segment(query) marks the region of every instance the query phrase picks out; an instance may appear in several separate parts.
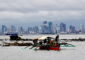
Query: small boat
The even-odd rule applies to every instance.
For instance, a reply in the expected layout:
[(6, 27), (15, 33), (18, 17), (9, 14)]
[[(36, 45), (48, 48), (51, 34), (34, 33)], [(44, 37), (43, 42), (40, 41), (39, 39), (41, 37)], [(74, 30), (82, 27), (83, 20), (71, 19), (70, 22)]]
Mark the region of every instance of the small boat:
[(60, 45), (53, 46), (49, 45), (42, 45), (44, 46), (40, 46), (39, 49), (42, 50), (57, 50), (57, 51), (61, 50), (60, 47)]
[[(55, 39), (51, 37), (44, 37), (44, 40), (43, 38), (37, 39), (33, 41), (34, 44), (32, 48), (35, 47), (37, 47), (33, 50), (53, 50), (60, 51), (61, 49), (61, 47), (76, 47), (74, 45), (66, 43), (60, 43), (59, 40), (59, 36), (55, 36), (57, 37)], [(38, 42), (37, 43), (37, 41), (38, 41)]]
[(61, 50), (60, 47), (50, 47), (49, 50), (57, 50), (57, 51)]

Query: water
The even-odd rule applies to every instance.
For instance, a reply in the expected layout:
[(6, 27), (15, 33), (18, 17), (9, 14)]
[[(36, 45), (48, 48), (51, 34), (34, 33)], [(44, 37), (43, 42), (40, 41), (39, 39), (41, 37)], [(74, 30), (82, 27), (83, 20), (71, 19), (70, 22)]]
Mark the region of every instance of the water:
[[(59, 39), (79, 39), (80, 38), (85, 39), (85, 34), (61, 34), (60, 36), (59, 34)], [(34, 39), (39, 38), (45, 36), (47, 36), (55, 38), (57, 36), (55, 35), (24, 35), (19, 37), (22, 37), (20, 38), (29, 39)], [(0, 39), (10, 39), (10, 37), (5, 35), (1, 35), (3, 36), (0, 36)]]
[(76, 45), (76, 47), (72, 47), (64, 48), (65, 47), (61, 48), (61, 51), (49, 51), (43, 50), (45, 51), (39, 51), (41, 50), (36, 51), (32, 49), (29, 49), (29, 47), (25, 49), (24, 50), (25, 47), (9, 46), (11, 47), (0, 47), (0, 60), (85, 60), (85, 45), (84, 47), (85, 43), (85, 42), (69, 42), (69, 43)]
[[(22, 46), (24, 47), (15, 46), (5, 47), (0, 46), (0, 60), (85, 60), (85, 42), (80, 42), (74, 41), (76, 42), (67, 42), (74, 45), (77, 47), (61, 47), (61, 51), (51, 51), (53, 50), (49, 51), (45, 51), (47, 50), (42, 51), (40, 50), (36, 51), (32, 49), (29, 49), (29, 47), (25, 49), (24, 48), (26, 47)], [(68, 39), (71, 38), (69, 39), (76, 38), (85, 38), (85, 35), (83, 34), (79, 35), (60, 35), (60, 39), (64, 39), (64, 38)], [(33, 38), (31, 39), (38, 38), (44, 36), (49, 36), (54, 37), (57, 35), (25, 35), (20, 37), (27, 39), (25, 38)], [(5, 39), (9, 39), (9, 36), (0, 36), (0, 40), (1, 38)]]

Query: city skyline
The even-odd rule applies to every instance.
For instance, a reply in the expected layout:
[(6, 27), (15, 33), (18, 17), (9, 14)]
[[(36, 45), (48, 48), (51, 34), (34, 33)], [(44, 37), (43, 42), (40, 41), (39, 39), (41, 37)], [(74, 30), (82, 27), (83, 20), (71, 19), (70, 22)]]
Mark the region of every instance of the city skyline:
[[(53, 22), (51, 21), (43, 21), (41, 25), (33, 26), (26, 26), (28, 27), (21, 26), (9, 25), (11, 26), (6, 25), (2, 25), (0, 28), (0, 34), (4, 34), (13, 33), (26, 34), (56, 34), (60, 33), (69, 34), (67, 33), (71, 34), (69, 33), (76, 33), (74, 34), (78, 33), (77, 34), (81, 33), (85, 33), (85, 25), (81, 24), (80, 25), (79, 29), (78, 27), (77, 29), (75, 25), (69, 25), (69, 26), (65, 23), (61, 22), (60, 24), (53, 24)], [(68, 26), (68, 27), (67, 28), (67, 26)]]
[(74, 25), (79, 26), (79, 24), (84, 24), (85, 20), (85, 6), (84, 8), (85, 4), (85, 0), (63, 0), (65, 1), (61, 0), (49, 0), (51, 1), (47, 0), (0, 0), (0, 25), (4, 24), (9, 25), (18, 25), (16, 26), (23, 25), (36, 25), (41, 24), (41, 22), (46, 20), (51, 21), (55, 22), (53, 23), (58, 23), (63, 22), (69, 25)]

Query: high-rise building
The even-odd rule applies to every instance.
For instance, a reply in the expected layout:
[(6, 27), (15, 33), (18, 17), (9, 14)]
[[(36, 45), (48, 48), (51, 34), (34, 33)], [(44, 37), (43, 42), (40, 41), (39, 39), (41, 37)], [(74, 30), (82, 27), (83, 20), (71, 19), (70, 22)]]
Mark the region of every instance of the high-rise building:
[(46, 21), (44, 21), (42, 27), (42, 33), (45, 34), (49, 33), (48, 28), (48, 22)]
[(10, 28), (10, 33), (16, 33), (16, 27), (13, 25), (11, 25)]
[(53, 24), (52, 22), (48, 22), (48, 30), (50, 34), (53, 34), (54, 33)]
[(25, 32), (23, 27), (21, 27), (23, 26), (19, 27), (18, 32), (20, 34), (24, 34), (24, 32)]
[(56, 26), (56, 32), (54, 32), (58, 34), (60, 31), (60, 27), (57, 23)]
[(69, 33), (76, 33), (76, 31), (75, 26), (71, 25), (70, 25), (69, 29)]
[(42, 30), (41, 28), (43, 34), (53, 34), (54, 32), (53, 23), (52, 22), (44, 21), (42, 26)]
[(42, 32), (42, 26), (39, 26), (38, 28), (39, 30), (40, 35)]
[(29, 34), (30, 32), (30, 30), (28, 26), (26, 33)]
[(33, 34), (37, 32), (36, 31), (35, 27), (28, 27), (28, 32), (29, 34)]
[(83, 24), (80, 24), (80, 29), (81, 33), (85, 33), (85, 29)]
[(39, 29), (38, 26), (34, 26), (36, 27), (33, 27), (33, 31), (36, 33), (39, 33)]
[(7, 29), (8, 31), (7, 26), (3, 25), (2, 25), (2, 34), (3, 34), (7, 33)]
[(66, 24), (62, 23), (60, 23), (60, 33), (65, 32), (66, 32)]

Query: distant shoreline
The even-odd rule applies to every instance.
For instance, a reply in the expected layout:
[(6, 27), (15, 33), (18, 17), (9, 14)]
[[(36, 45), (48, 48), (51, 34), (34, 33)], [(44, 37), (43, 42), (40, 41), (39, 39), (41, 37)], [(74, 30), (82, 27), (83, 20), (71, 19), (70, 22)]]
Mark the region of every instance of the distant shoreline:
[[(85, 33), (76, 34), (72, 33), (70, 34), (66, 34), (60, 33), (62, 34), (18, 34), (21, 35), (85, 35)], [(0, 35), (1, 36), (8, 36), (6, 35)]]
[[(18, 35), (23, 39), (34, 39), (39, 38), (45, 36), (47, 36), (55, 38), (57, 35), (58, 34), (26, 34), (28, 35), (25, 34), (23, 35)], [(85, 34), (59, 34), (59, 39), (85, 39)], [(9, 35), (0, 35), (0, 39), (10, 39)]]

